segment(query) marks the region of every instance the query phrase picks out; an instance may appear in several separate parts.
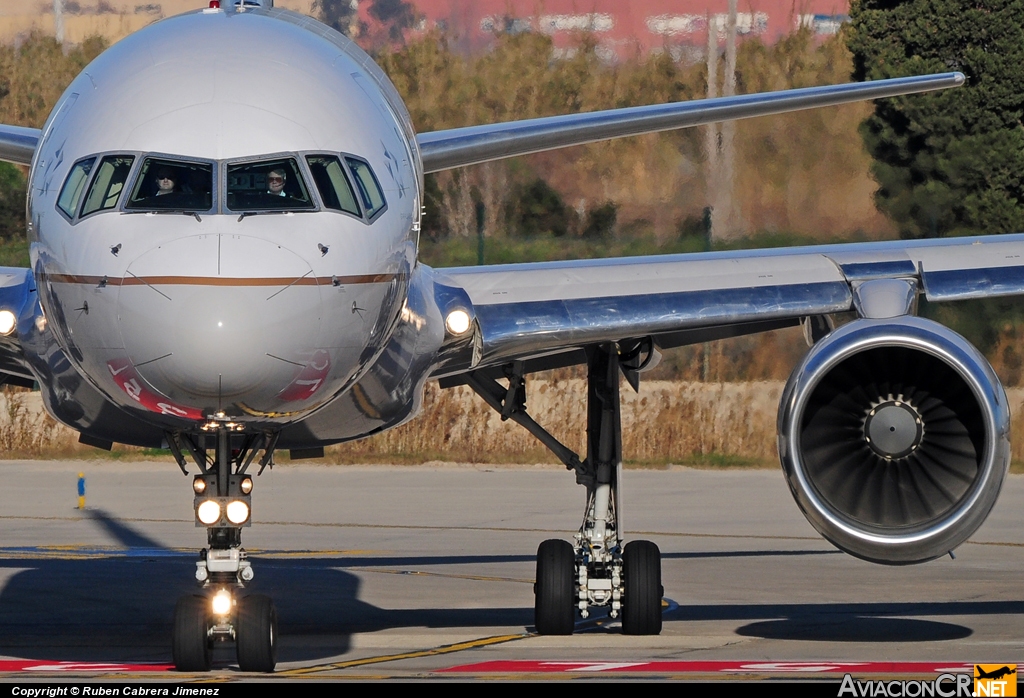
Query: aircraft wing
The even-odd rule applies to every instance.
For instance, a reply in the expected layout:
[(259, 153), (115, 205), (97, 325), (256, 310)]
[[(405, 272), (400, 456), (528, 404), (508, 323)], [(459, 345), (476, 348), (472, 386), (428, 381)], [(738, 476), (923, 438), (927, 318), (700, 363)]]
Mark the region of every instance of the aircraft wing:
[(581, 113), (454, 129), (421, 134), (417, 137), (425, 173), (433, 172), (505, 158), (602, 140), (694, 126), (729, 120), (769, 115), (798, 110), (949, 88), (962, 85), (966, 79), (961, 72), (807, 88)]
[(0, 267), (0, 309), (9, 310), (14, 313), (17, 319), (17, 331), (8, 336), (0, 335), (0, 384), (10, 384), (31, 388), (36, 378), (29, 369), (20, 343), (18, 339), (19, 335), (27, 335), (34, 319), (37, 302), (35, 284), (29, 268)]
[[(26, 316), (30, 318), (34, 315), (35, 288), (30, 269), (24, 268), (0, 267), (0, 308), (12, 310), (19, 320), (19, 326)], [(39, 129), (0, 124), (0, 160), (22, 165), (30, 165), (41, 134)], [(31, 387), (35, 379), (28, 366), (17, 338), (18, 332), (8, 337), (0, 335), (0, 384), (6, 383)]]
[(0, 160), (23, 165), (30, 165), (35, 150), (42, 132), (38, 129), (0, 124)]
[[(466, 346), (459, 358), (451, 354), (433, 375), (444, 376), (509, 362), (553, 355), (598, 343), (650, 336), (663, 348), (794, 325), (802, 318), (852, 310), (857, 302), (857, 290), (864, 282), (879, 279), (907, 279), (932, 302), (1024, 293), (1024, 234), (1002, 236), (865, 243), (656, 256), (437, 269), (435, 287), (442, 313), (464, 305), (476, 322), (472, 351)], [(541, 368), (577, 362), (550, 363)]]
[[(424, 172), (428, 173), (510, 157), (613, 138), (694, 126), (727, 120), (763, 116), (798, 110), (949, 88), (962, 85), (966, 79), (961, 72), (787, 90), (774, 92), (591, 112), (453, 129), (421, 134), (417, 138), (423, 161)], [(0, 124), (0, 160), (28, 166), (41, 136), (39, 129)]]

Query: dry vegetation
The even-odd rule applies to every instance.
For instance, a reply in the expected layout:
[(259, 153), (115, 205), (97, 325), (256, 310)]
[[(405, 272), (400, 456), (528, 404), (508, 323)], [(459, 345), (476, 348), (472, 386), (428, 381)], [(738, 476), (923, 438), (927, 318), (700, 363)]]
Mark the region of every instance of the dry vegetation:
[[(739, 383), (705, 383), (685, 381), (647, 381), (637, 394), (623, 384), (622, 395), (623, 454), (628, 466), (659, 467), (675, 464), (703, 467), (778, 467), (776, 448), (776, 413), (784, 382), (762, 381)], [(517, 424), (505, 422), (466, 387), (443, 390), (430, 383), (426, 392), (424, 413), (412, 422), (371, 438), (327, 448), (325, 462), (339, 464), (364, 463), (391, 463), (414, 464), (437, 461), (480, 463), (557, 463), (556, 459)], [(110, 454), (77, 444), (77, 433), (56, 423), (41, 410), (39, 394), (14, 389), (0, 393), (0, 452), (6, 458), (153, 458), (170, 461), (167, 452), (119, 446)], [(584, 454), (585, 386), (583, 379), (550, 377), (529, 381), (529, 412), (537, 421), (577, 452)], [(1024, 459), (1024, 388), (1007, 390), (1012, 413), (1012, 453), (1016, 470), (1021, 470)]]
[[(706, 67), (676, 62), (666, 53), (610, 65), (598, 58), (594, 43), (581, 36), (578, 49), (567, 58), (553, 61), (550, 40), (542, 35), (529, 33), (499, 37), (490, 53), (467, 57), (453, 50), (443, 36), (431, 35), (378, 58), (405, 98), (418, 131), (498, 121), (699, 98), (706, 94)], [(486, 234), (495, 238), (513, 233), (518, 194), (541, 173), (582, 223), (571, 233), (581, 234), (587, 212), (608, 201), (618, 206), (617, 236), (648, 235), (663, 243), (673, 239), (700, 215), (706, 203), (701, 132), (687, 130), (583, 146), (506, 162), (492, 163), (436, 176), (433, 235), (467, 236), (475, 231), (473, 201), (480, 198), (486, 206)], [(876, 187), (868, 175), (869, 160), (857, 134), (857, 126), (870, 111), (870, 105), (859, 104), (739, 122), (736, 191), (748, 232), (782, 231), (824, 239), (862, 235), (890, 235), (892, 227), (876, 212), (871, 198)], [(754, 39), (742, 43), (738, 60), (738, 89), (741, 93), (848, 81), (853, 65), (840, 35), (816, 46), (809, 32), (800, 32), (770, 47)]]

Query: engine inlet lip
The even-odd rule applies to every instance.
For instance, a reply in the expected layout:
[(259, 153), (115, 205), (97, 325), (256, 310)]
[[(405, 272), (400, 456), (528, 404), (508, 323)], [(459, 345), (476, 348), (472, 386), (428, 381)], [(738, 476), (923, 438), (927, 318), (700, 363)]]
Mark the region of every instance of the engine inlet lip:
[[(813, 348), (793, 373), (783, 392), (778, 424), (780, 459), (794, 497), (812, 525), (826, 538), (848, 553), (876, 562), (902, 564), (925, 561), (945, 554), (965, 540), (981, 525), (994, 503), (1009, 464), (1009, 416), (1004, 390), (988, 363), (974, 347), (953, 331), (937, 323), (916, 316), (879, 320), (860, 319), (839, 328)], [(985, 420), (985, 446), (978, 479), (944, 519), (897, 530), (868, 525), (847, 517), (824, 499), (808, 476), (800, 455), (802, 432), (801, 423), (808, 401), (823, 378), (842, 361), (861, 352), (883, 347), (902, 347), (924, 352), (944, 362), (956, 371), (974, 395)]]

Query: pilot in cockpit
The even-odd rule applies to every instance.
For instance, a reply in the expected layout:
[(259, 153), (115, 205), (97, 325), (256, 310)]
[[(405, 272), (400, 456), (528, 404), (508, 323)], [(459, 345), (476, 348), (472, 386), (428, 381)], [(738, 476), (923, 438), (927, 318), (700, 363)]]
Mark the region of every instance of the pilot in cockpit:
[(266, 179), (267, 183), (267, 194), (274, 196), (285, 197), (288, 195), (284, 191), (287, 179), (285, 170), (280, 168), (275, 168), (267, 173)]
[(155, 178), (155, 182), (157, 189), (155, 196), (160, 196), (174, 193), (177, 189), (177, 183), (174, 175), (169, 168), (160, 168), (156, 174)]

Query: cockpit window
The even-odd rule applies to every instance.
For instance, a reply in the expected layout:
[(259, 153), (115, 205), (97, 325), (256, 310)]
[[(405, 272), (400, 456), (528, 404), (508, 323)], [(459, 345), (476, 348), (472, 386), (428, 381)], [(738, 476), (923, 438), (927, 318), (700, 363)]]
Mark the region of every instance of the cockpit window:
[(95, 162), (95, 158), (89, 158), (75, 164), (67, 178), (58, 197), (57, 205), (70, 219), (75, 216), (86, 182)]
[(208, 163), (195, 163), (155, 158), (145, 158), (130, 199), (124, 208), (132, 210), (146, 210), (159, 211), (164, 210), (190, 212), (199, 211), (206, 211), (212, 208), (212, 195), (213, 165)]
[(115, 208), (123, 190), (135, 158), (132, 156), (119, 155), (105, 157), (101, 162), (87, 193), (81, 215), (86, 216), (95, 212)]
[(307, 210), (315, 208), (302, 177), (296, 160), (292, 158), (277, 159), (228, 165), (227, 172), (227, 208), (232, 211)]
[(347, 212), (356, 216), (361, 216), (354, 192), (339, 158), (335, 156), (315, 155), (307, 157), (307, 162), (324, 206), (329, 209)]
[(364, 161), (350, 157), (346, 157), (346, 161), (351, 169), (356, 181), (356, 186), (360, 196), (363, 206), (367, 213), (367, 218), (372, 218), (385, 207), (386, 203), (379, 185), (369, 165)]

